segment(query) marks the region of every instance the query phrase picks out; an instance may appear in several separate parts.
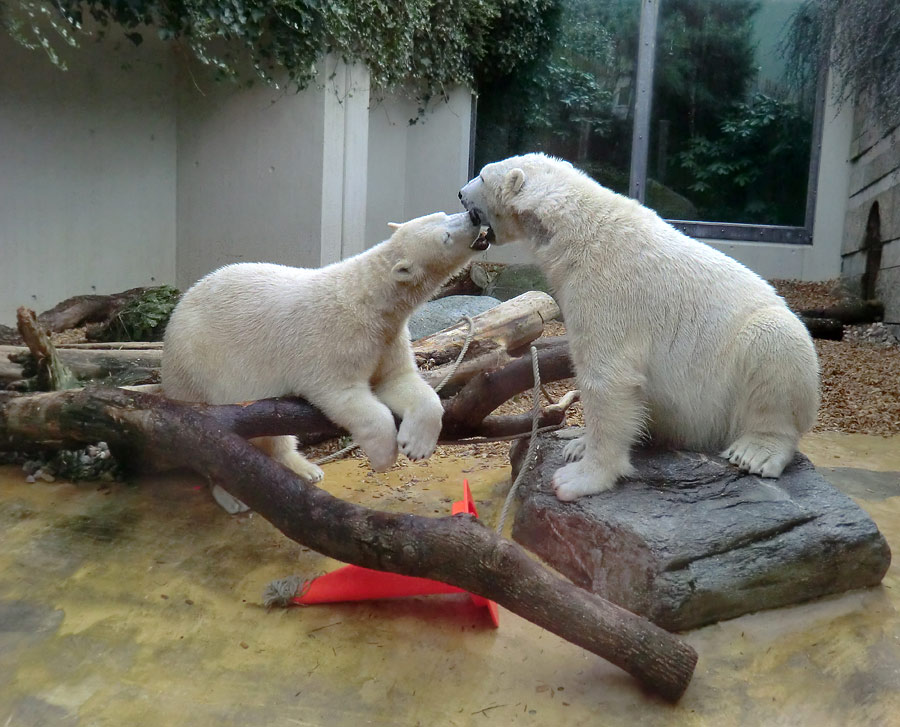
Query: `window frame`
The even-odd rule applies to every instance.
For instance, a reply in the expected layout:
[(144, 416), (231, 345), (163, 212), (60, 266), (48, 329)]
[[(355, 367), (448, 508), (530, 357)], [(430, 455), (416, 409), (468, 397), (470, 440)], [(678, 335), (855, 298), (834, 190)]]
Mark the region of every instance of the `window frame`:
[[(806, 205), (803, 226), (790, 226), (693, 220), (667, 219), (669, 223), (689, 236), (703, 239), (751, 243), (755, 242), (812, 246), (824, 120), (827, 79), (827, 68), (824, 64), (819, 68), (814, 106)], [(634, 99), (635, 103), (629, 178), (629, 195), (644, 204), (649, 154), (650, 129), (653, 99), (653, 78), (655, 69), (658, 23), (660, 5), (666, 0), (641, 0), (641, 5)], [(475, 96), (472, 106), (471, 139), (469, 153), (470, 178), (474, 176), (477, 100)]]
[[(804, 226), (789, 226), (692, 220), (667, 219), (669, 223), (691, 237), (715, 240), (803, 245), (812, 245), (825, 103), (827, 72), (822, 66), (818, 74), (814, 107)], [(630, 195), (643, 204), (646, 187), (653, 92), (653, 78), (656, 61), (656, 44), (660, 4), (666, 0), (641, 0), (634, 121), (631, 156)]]

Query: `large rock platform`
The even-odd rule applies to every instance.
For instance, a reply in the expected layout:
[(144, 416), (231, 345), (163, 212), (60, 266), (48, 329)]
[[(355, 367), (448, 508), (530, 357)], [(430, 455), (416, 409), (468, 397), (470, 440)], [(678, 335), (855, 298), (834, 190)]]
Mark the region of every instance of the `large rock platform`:
[[(518, 493), (520, 501), (512, 537), (574, 582), (670, 630), (685, 630), (755, 611), (788, 605), (825, 595), (879, 584), (890, 563), (890, 548), (873, 522), (853, 501), (830, 485), (800, 453), (777, 481), (744, 474), (722, 459), (697, 453), (643, 449), (632, 456), (639, 475), (608, 492), (567, 503), (557, 501), (550, 486), (553, 471), (563, 464), (563, 442), (551, 433), (542, 436), (533, 468), (524, 477)], [(526, 447), (518, 443), (510, 453), (516, 475)]]

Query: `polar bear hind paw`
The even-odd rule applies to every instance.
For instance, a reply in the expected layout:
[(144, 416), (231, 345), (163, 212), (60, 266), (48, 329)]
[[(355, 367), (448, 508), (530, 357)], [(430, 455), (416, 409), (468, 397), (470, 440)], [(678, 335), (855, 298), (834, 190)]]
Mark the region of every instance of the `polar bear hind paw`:
[(723, 452), (721, 456), (727, 459), (742, 470), (766, 478), (779, 478), (787, 464), (792, 460), (795, 452), (795, 445), (792, 441), (788, 443), (783, 436), (760, 434), (746, 434), (737, 439), (734, 443)]
[(293, 452), (285, 456), (278, 458), (283, 464), (294, 472), (308, 483), (313, 484), (320, 482), (324, 479), (324, 471), (318, 466), (308, 460), (297, 452)]
[(573, 501), (581, 497), (607, 491), (613, 488), (620, 477), (626, 476), (634, 471), (629, 467), (624, 471), (618, 472), (583, 459), (568, 464), (556, 470), (552, 479), (552, 485), (557, 498), (562, 501)]

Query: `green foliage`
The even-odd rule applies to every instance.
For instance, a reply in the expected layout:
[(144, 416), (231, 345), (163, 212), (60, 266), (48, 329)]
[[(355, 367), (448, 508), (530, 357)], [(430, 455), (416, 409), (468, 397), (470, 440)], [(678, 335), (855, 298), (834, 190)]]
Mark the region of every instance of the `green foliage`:
[(735, 104), (715, 135), (693, 137), (685, 150), (677, 155), (679, 165), (686, 174), (685, 183), (703, 219), (750, 221), (761, 224), (803, 225), (805, 212), (806, 178), (804, 172), (809, 166), (811, 123), (794, 105), (757, 93), (748, 102)]
[(614, 188), (621, 188), (621, 176), (615, 170), (627, 161), (628, 146), (620, 143), (631, 132), (623, 105), (616, 95), (617, 85), (632, 72), (631, 59), (636, 55), (636, 41), (640, 4), (632, 0), (563, 0), (547, 16), (547, 35), (539, 41), (534, 61), (503, 71), (480, 76), (476, 160), (476, 166), (516, 153), (543, 151), (575, 160), (586, 167), (590, 166), (587, 151), (589, 145), (593, 156), (605, 160), (589, 169), (600, 179)]
[[(755, 26), (761, 0), (666, 0), (660, 4), (646, 199), (663, 214), (683, 218), (688, 214), (698, 219), (796, 225), (804, 224), (811, 131), (809, 105), (752, 93), (757, 81)], [(633, 0), (563, 0), (551, 29), (551, 39), (535, 62), (480, 88), (475, 166), (518, 153), (539, 149), (572, 160), (603, 185), (620, 192), (628, 192), (640, 3)], [(661, 128), (667, 129), (666, 144), (660, 151)]]
[(856, 101), (857, 95), (865, 95), (869, 110), (885, 131), (900, 123), (900, 4), (895, 0), (806, 0), (793, 17), (789, 33), (782, 45), (795, 85), (810, 86), (820, 63), (827, 62), (835, 73), (836, 80), (835, 97), (839, 104)]
[(127, 303), (98, 338), (107, 341), (155, 341), (162, 340), (166, 325), (180, 295), (179, 291), (171, 286), (164, 285), (148, 289), (143, 295)]
[(326, 53), (335, 53), (350, 61), (361, 61), (370, 69), (373, 86), (384, 89), (413, 88), (421, 99), (441, 96), (451, 85), (474, 84), (476, 72), (506, 71), (529, 59), (546, 32), (544, 16), (555, 0), (284, 0), (269, 2), (258, 0), (57, 0), (53, 4), (21, 0), (0, 5), (0, 16), (9, 33), (30, 47), (53, 48), (46, 26), (48, 22), (74, 38), (69, 30), (82, 28), (87, 15), (102, 27), (120, 25), (128, 39), (139, 45), (149, 25), (164, 40), (181, 41), (201, 61), (217, 69), (222, 76), (244, 81), (247, 60), (256, 74), (275, 86), (282, 84), (303, 88), (315, 79), (319, 62)]
[(723, 110), (736, 101), (743, 100), (755, 73), (752, 28), (753, 19), (760, 6), (759, 0), (667, 0), (661, 5), (654, 85), (655, 117), (670, 120), (672, 139), (686, 139), (711, 133), (719, 126)]

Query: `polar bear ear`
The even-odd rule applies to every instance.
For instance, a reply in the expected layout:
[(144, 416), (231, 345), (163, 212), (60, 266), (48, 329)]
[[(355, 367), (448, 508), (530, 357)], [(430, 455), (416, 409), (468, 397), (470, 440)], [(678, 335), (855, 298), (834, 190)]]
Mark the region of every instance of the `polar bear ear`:
[(407, 259), (402, 259), (393, 266), (391, 271), (391, 275), (394, 280), (400, 282), (409, 282), (413, 280), (415, 276), (413, 268), (413, 263)]
[(402, 226), (401, 223), (389, 222), (388, 221), (387, 225), (390, 229), (395, 230), (399, 229)]
[(506, 173), (504, 180), (504, 187), (509, 194), (514, 195), (520, 191), (525, 181), (525, 175), (523, 170), (519, 168), (515, 168)]

